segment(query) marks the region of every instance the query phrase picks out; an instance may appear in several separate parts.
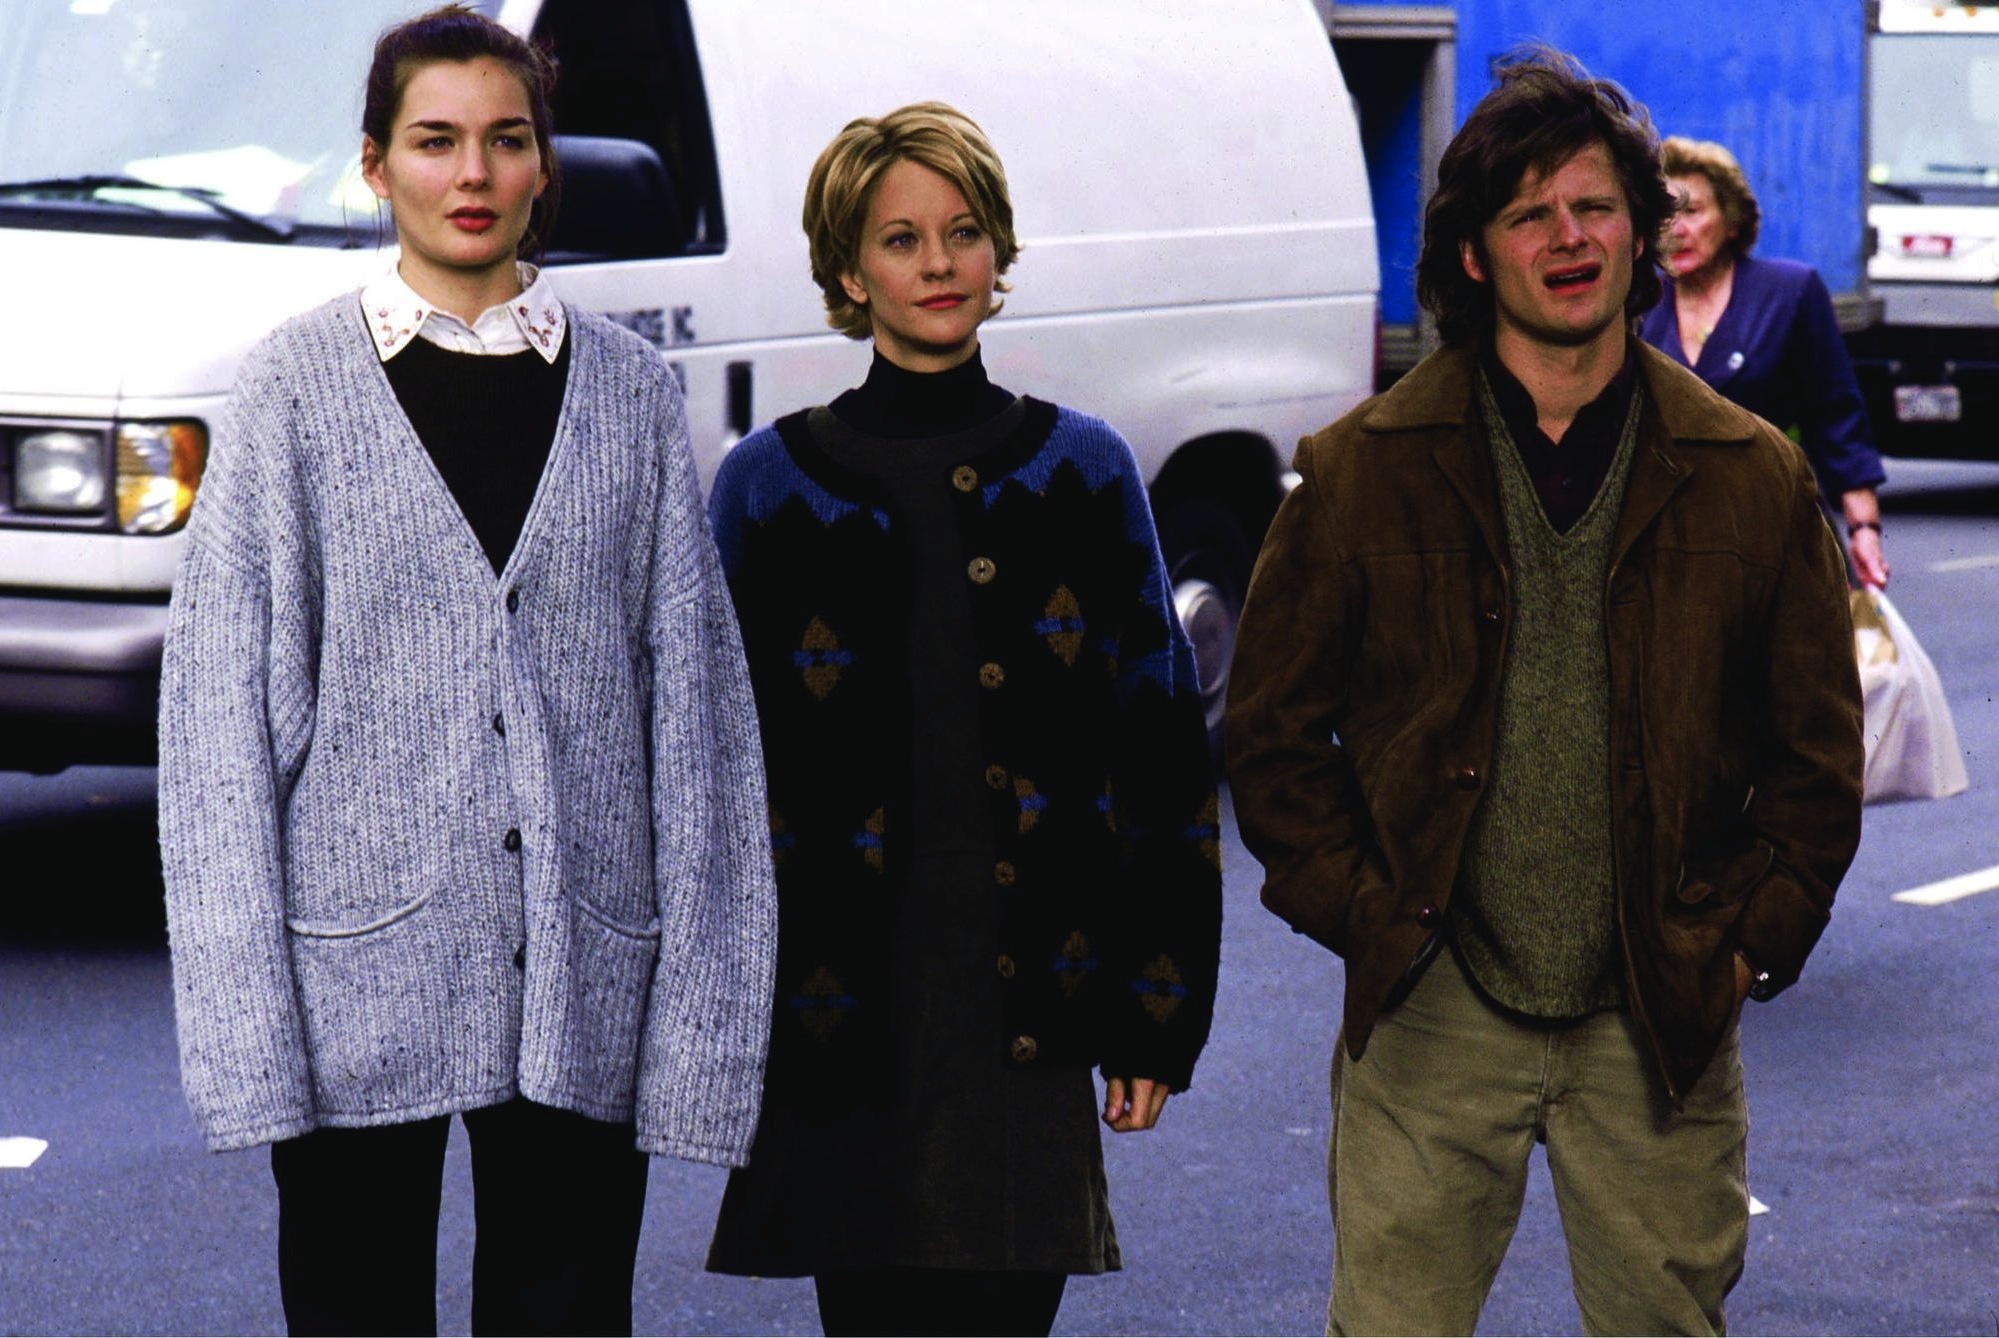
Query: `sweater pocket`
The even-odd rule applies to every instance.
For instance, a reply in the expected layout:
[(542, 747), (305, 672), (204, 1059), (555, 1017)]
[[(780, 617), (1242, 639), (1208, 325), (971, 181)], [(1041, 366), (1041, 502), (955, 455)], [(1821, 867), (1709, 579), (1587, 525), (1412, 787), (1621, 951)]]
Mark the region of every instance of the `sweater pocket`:
[(514, 1080), (513, 1040), (519, 1029), (520, 994), (510, 961), (499, 948), (451, 932), (450, 917), (432, 906), (429, 895), (362, 926), (334, 927), (289, 920), (290, 949), (317, 1109), (325, 1123), (374, 1124), (414, 1118), (506, 1094)]
[(434, 887), (397, 908), (363, 923), (350, 925), (327, 921), (287, 918), (287, 927), (293, 935), (309, 939), (341, 940), (363, 937), (388, 928), (421, 910), (435, 893)]
[(573, 1094), (591, 1104), (600, 1119), (629, 1119), (639, 1056), (655, 971), (661, 949), (661, 933), (658, 922), (639, 930), (614, 922), (584, 899), (575, 898), (571, 932), (572, 968), (568, 974), (569, 1020), (568, 1035), (575, 1069)]

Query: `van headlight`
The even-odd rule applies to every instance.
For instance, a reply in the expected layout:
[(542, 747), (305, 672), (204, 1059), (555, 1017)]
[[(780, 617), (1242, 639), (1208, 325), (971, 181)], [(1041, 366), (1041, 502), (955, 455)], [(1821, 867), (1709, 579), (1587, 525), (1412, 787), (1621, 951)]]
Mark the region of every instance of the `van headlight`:
[(145, 535), (167, 535), (184, 527), (206, 464), (210, 436), (204, 423), (193, 419), (134, 421), (0, 417), (0, 528), (14, 520), (26, 526)]
[(103, 508), (107, 491), (107, 477), (101, 437), (94, 433), (63, 430), (46, 430), (25, 434), (16, 439), (14, 469), (14, 506), (21, 511), (71, 515), (88, 514)]
[(119, 424), (116, 430), (117, 523), (121, 531), (130, 534), (161, 534), (175, 531), (185, 524), (205, 465), (208, 444), (206, 428), (196, 421)]

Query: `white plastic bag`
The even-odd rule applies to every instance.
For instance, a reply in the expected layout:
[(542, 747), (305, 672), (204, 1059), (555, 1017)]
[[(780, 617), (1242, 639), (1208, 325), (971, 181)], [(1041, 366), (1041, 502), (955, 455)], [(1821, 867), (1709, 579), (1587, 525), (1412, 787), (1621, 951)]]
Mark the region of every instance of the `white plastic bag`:
[(1862, 588), (1850, 594), (1864, 706), (1865, 746), (1864, 801), (1868, 803), (1948, 797), (1968, 789), (1968, 777), (1946, 697), (1934, 666), (1895, 607), (1883, 593)]

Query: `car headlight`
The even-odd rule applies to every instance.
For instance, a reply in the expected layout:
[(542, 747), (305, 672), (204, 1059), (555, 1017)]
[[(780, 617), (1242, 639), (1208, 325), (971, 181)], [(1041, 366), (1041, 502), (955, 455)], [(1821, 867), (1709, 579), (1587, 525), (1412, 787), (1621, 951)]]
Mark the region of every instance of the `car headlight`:
[(127, 534), (159, 534), (172, 532), (185, 524), (205, 465), (208, 443), (205, 426), (195, 421), (154, 423), (120, 423), (116, 431), (117, 518), (120, 529)]
[(20, 511), (62, 514), (87, 514), (103, 507), (108, 488), (102, 439), (97, 433), (47, 429), (22, 435), (15, 442), (14, 507)]

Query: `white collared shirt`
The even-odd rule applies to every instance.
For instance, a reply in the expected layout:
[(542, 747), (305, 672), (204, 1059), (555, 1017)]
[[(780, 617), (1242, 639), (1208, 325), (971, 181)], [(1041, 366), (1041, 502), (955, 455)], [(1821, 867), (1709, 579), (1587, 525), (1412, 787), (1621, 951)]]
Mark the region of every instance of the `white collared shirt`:
[(378, 357), (385, 363), (418, 337), (451, 351), (488, 355), (509, 355), (531, 348), (552, 364), (562, 348), (567, 318), (549, 280), (535, 266), (522, 262), (517, 265), (523, 291), (509, 302), (486, 308), (470, 326), (456, 315), (439, 309), (412, 289), (393, 265), (362, 289), (361, 300)]

